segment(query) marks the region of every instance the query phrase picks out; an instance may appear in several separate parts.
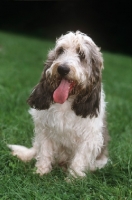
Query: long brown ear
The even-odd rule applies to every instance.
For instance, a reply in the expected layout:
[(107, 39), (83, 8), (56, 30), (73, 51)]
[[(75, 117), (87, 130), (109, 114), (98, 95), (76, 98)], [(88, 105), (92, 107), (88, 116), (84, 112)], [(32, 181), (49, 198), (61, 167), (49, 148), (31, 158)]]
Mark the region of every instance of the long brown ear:
[(32, 92), (27, 101), (28, 104), (33, 108), (40, 110), (48, 109), (53, 102), (53, 90), (50, 79), (47, 77), (46, 76), (46, 70), (52, 65), (54, 58), (54, 52), (53, 50), (49, 52), (48, 58), (45, 64), (45, 68), (40, 81), (35, 87)]
[(45, 76), (44, 74), (40, 81), (35, 87), (33, 91), (29, 97), (27, 101), (27, 102), (31, 107), (39, 110), (48, 109), (53, 100), (52, 98), (53, 94), (52, 96), (52, 91), (47, 82), (45, 78)]
[(91, 118), (95, 116), (96, 117), (98, 116), (100, 105), (101, 87), (101, 70), (103, 66), (103, 60), (101, 54), (96, 46), (93, 46), (95, 47), (91, 49), (91, 54), (90, 56), (91, 60), (90, 67), (92, 70), (91, 69), (91, 74), (88, 81), (88, 84), (84, 90), (78, 94), (73, 103), (72, 108), (76, 114), (77, 115), (81, 116), (84, 118), (88, 116), (92, 117)]

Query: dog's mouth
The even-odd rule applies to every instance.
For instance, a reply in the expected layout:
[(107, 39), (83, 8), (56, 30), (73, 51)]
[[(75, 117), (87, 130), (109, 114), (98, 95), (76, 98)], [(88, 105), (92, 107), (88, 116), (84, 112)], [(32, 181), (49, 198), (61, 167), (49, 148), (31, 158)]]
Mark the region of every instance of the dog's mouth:
[(53, 95), (54, 102), (62, 104), (68, 99), (70, 93), (75, 85), (75, 82), (71, 80), (62, 79), (59, 85), (54, 92)]

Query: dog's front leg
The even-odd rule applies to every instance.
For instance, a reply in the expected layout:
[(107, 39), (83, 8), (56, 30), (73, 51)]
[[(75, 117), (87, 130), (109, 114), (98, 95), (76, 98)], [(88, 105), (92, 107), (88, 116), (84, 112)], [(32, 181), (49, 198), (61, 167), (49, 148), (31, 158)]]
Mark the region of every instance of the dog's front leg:
[(81, 142), (81, 144), (76, 147), (73, 158), (71, 159), (71, 163), (69, 169), (70, 174), (74, 176), (74, 177), (79, 176), (85, 176), (85, 172), (88, 170), (93, 171), (97, 169), (95, 168), (101, 168), (106, 164), (108, 159), (107, 158), (105, 155), (104, 139), (102, 133), (100, 132), (96, 132), (95, 130), (92, 135), (92, 140), (85, 138), (85, 141)]
[(71, 175), (76, 178), (76, 177), (80, 176), (78, 177), (84, 177), (86, 175), (85, 172), (86, 168), (85, 157), (82, 151), (81, 153), (77, 152), (71, 162), (70, 167), (69, 165), (69, 170), (68, 170), (70, 174)]
[(38, 144), (40, 144), (39, 150), (36, 156), (36, 159), (37, 161), (35, 166), (37, 167), (36, 173), (40, 174), (41, 175), (49, 173), (52, 169), (53, 157), (53, 145), (51, 140), (46, 138), (47, 139), (41, 140), (42, 141)]

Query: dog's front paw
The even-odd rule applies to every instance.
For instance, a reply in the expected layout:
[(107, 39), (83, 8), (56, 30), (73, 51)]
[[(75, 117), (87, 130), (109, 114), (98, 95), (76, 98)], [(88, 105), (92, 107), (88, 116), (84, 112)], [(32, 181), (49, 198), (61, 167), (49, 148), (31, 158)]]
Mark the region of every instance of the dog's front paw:
[(70, 175), (71, 176), (75, 178), (81, 177), (85, 177), (86, 175), (83, 171), (79, 170), (70, 169), (68, 170)]
[(77, 178), (81, 179), (79, 178), (83, 178), (87, 175), (85, 173), (81, 171), (75, 172), (74, 170), (70, 169), (68, 171), (69, 173), (67, 177), (66, 176), (65, 180), (67, 183), (71, 183), (74, 182)]
[(52, 167), (50, 166), (38, 165), (36, 164), (37, 169), (35, 173), (39, 174), (41, 176), (48, 173), (52, 170)]

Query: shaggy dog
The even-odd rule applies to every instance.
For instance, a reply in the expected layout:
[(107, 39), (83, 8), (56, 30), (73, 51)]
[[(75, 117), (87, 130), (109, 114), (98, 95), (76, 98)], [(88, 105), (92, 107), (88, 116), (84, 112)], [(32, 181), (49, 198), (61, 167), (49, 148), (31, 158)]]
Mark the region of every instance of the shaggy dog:
[(35, 136), (33, 142), (33, 147), (29, 148), (18, 145), (8, 145), (12, 152), (12, 154), (16, 156), (23, 161), (28, 161), (36, 157), (36, 166), (37, 170), (36, 172), (42, 175), (50, 172), (54, 164), (57, 163), (62, 166), (66, 166), (69, 173), (74, 177), (81, 176), (85, 176), (87, 170), (92, 171), (104, 167), (108, 160), (107, 155), (108, 132), (107, 132), (105, 110), (106, 104), (104, 100), (105, 97), (101, 82), (101, 72), (103, 68), (103, 62), (102, 55), (99, 48), (95, 44), (90, 37), (78, 31), (74, 33), (70, 31), (67, 35), (62, 35), (56, 42), (55, 48), (49, 52), (48, 56), (40, 82), (35, 87), (28, 100), (28, 104), (31, 106), (30, 113), (33, 119), (35, 127)]

